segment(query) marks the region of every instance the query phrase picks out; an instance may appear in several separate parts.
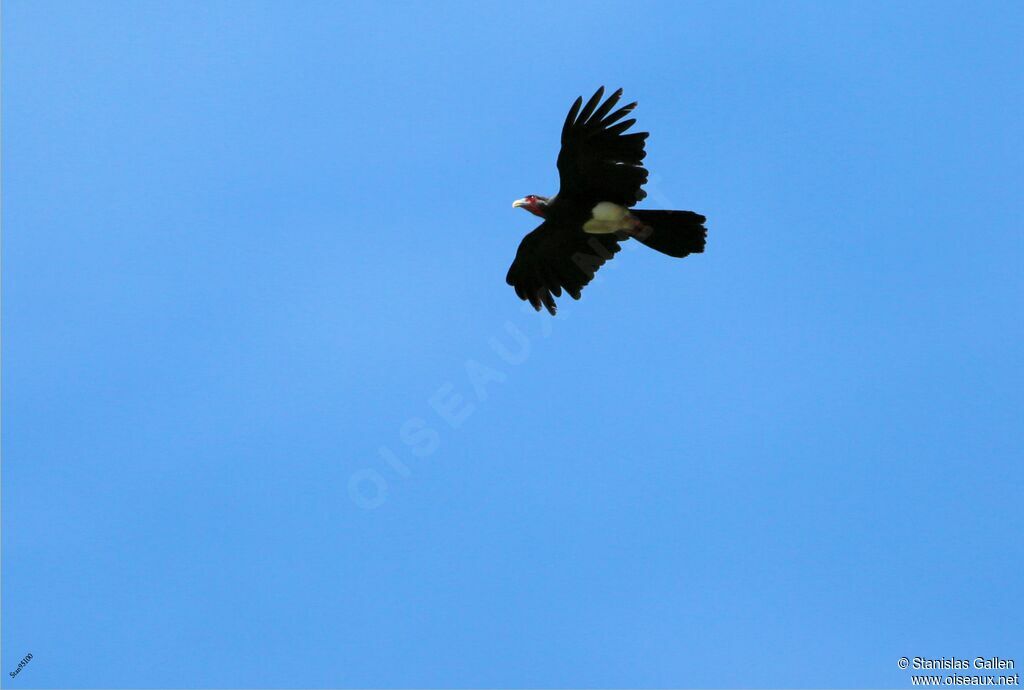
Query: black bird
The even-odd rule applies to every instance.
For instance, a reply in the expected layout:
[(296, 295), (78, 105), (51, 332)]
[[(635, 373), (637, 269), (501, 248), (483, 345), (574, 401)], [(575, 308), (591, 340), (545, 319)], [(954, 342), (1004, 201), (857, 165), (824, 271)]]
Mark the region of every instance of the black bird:
[(631, 237), (660, 252), (675, 257), (704, 252), (706, 236), (705, 216), (689, 211), (649, 210), (629, 210), (647, 195), (642, 188), (649, 173), (642, 165), (647, 132), (624, 134), (635, 122), (635, 118), (618, 122), (636, 107), (635, 101), (611, 112), (623, 94), (620, 88), (601, 104), (604, 91), (602, 86), (583, 106), (582, 98), (577, 98), (568, 113), (561, 133), (561, 148), (557, 161), (561, 187), (555, 197), (530, 195), (512, 203), (544, 219), (543, 223), (523, 238), (506, 279), (520, 297), (539, 311), (542, 304), (553, 316), (556, 312), (555, 296), (560, 297), (563, 289), (575, 299), (579, 300), (581, 289), (590, 282), (597, 270), (619, 250), (619, 243)]

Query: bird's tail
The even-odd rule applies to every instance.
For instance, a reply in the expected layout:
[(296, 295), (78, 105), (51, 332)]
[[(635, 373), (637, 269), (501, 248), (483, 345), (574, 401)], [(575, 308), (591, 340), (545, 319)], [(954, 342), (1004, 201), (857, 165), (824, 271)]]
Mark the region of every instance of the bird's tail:
[(642, 226), (631, 235), (650, 248), (673, 257), (684, 257), (692, 253), (702, 253), (705, 249), (707, 230), (703, 224), (706, 220), (705, 216), (689, 211), (657, 210), (632, 210), (631, 215), (641, 222)]

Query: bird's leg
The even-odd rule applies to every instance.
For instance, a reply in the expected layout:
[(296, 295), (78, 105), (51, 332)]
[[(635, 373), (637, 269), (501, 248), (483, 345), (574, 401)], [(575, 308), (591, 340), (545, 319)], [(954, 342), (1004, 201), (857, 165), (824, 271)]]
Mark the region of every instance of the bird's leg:
[(642, 240), (648, 238), (653, 231), (652, 227), (645, 224), (634, 216), (630, 214), (627, 218), (628, 223), (624, 230), (627, 235)]

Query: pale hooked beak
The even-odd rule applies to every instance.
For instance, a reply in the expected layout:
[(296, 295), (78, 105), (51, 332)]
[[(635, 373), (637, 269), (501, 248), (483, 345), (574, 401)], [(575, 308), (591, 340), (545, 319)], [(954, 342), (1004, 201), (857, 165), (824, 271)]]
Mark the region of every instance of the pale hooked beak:
[(513, 208), (525, 207), (528, 206), (528, 202), (524, 199), (519, 199), (514, 201), (512, 205)]

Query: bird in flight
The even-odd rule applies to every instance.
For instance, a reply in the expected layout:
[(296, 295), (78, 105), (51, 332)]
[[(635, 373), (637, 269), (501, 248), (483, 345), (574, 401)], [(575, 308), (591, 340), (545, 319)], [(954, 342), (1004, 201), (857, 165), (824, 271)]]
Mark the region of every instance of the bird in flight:
[(603, 86), (585, 103), (578, 97), (568, 112), (561, 134), (561, 148), (557, 161), (561, 187), (554, 197), (531, 195), (515, 201), (513, 207), (527, 210), (545, 221), (522, 239), (506, 279), (518, 296), (539, 311), (543, 305), (552, 316), (556, 313), (555, 297), (560, 297), (563, 289), (576, 300), (599, 268), (619, 251), (619, 243), (632, 238), (668, 256), (681, 257), (704, 251), (706, 238), (705, 216), (689, 211), (631, 209), (647, 195), (642, 188), (649, 174), (642, 164), (647, 132), (626, 133), (636, 119), (621, 120), (638, 105), (634, 102), (612, 111), (623, 95), (620, 88), (602, 102)]

